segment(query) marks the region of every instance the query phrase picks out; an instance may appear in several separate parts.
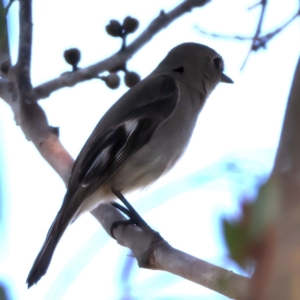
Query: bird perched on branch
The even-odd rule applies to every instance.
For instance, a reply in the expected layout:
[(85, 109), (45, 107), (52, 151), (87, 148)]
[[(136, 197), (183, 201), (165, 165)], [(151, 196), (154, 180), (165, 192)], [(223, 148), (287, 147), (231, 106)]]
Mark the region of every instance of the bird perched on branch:
[(101, 203), (116, 200), (116, 192), (123, 193), (146, 187), (172, 168), (186, 149), (194, 129), (199, 114), (208, 96), (219, 82), (234, 83), (223, 72), (224, 65), (221, 56), (214, 50), (204, 45), (193, 43), (184, 43), (172, 49), (152, 73), (123, 95), (107, 112), (99, 122), (76, 159), (68, 185), (67, 191), (60, 209), (47, 234), (46, 239), (32, 267), (27, 279), (28, 288), (38, 282), (47, 271), (56, 247), (66, 228), (83, 212), (93, 210)]

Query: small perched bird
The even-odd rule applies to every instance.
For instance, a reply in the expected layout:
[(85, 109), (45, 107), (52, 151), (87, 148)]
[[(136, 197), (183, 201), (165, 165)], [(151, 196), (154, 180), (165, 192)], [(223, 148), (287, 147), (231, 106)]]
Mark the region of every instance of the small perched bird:
[(100, 203), (112, 201), (116, 198), (114, 191), (125, 193), (134, 190), (148, 186), (173, 167), (185, 150), (189, 142), (199, 114), (208, 96), (219, 82), (234, 83), (223, 72), (224, 65), (221, 56), (215, 51), (207, 46), (195, 43), (184, 43), (172, 49), (152, 73), (123, 95), (107, 112), (99, 122), (76, 159), (68, 185), (67, 191), (60, 209), (47, 234), (46, 239), (32, 267), (27, 279), (28, 288), (38, 282), (42, 276), (46, 273), (57, 245), (68, 225), (84, 212), (94, 210)]

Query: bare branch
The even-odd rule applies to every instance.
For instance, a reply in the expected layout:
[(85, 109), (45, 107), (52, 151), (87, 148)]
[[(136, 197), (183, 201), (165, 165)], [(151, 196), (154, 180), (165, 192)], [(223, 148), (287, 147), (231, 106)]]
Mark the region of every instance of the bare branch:
[(167, 27), (172, 22), (184, 14), (191, 11), (193, 8), (203, 6), (211, 0), (187, 0), (184, 1), (168, 13), (161, 12), (159, 16), (153, 20), (140, 36), (123, 50), (119, 51), (106, 59), (90, 66), (71, 73), (64, 74), (57, 78), (49, 81), (34, 88), (32, 98), (36, 100), (48, 97), (53, 92), (61, 88), (73, 86), (83, 81), (92, 79), (98, 76), (98, 74), (107, 70), (111, 70), (123, 65), (127, 61), (140, 49), (148, 42), (161, 30)]
[(10, 8), (13, 3), (14, 2), (17, 0), (9, 0), (9, 3), (6, 5), (5, 10), (6, 15), (7, 15)]
[(251, 10), (256, 7), (262, 3), (262, 1), (260, 1), (255, 4), (249, 7), (248, 10)]
[(260, 34), (263, 21), (265, 13), (267, 2), (267, 0), (261, 0), (261, 3), (260, 3), (262, 7), (260, 16), (256, 31), (256, 32), (253, 38), (252, 43), (250, 47), (249, 51), (241, 68), (242, 71), (244, 67), (250, 55), (250, 54), (253, 50), (253, 48)]
[(28, 95), (32, 88), (30, 76), (31, 59), (32, 37), (32, 23), (31, 0), (19, 0), (20, 5), (19, 14), (20, 30), (18, 59), (15, 68), (16, 83), (20, 94), (20, 100), (23, 101), (27, 100)]
[(32, 141), (45, 160), (50, 164), (67, 185), (71, 172), (74, 161), (69, 154), (61, 144), (56, 131), (51, 127), (49, 125), (45, 114), (41, 107), (36, 103), (27, 104), (27, 103), (16, 101), (17, 97), (17, 92), (14, 83), (7, 79), (0, 79), (0, 97), (11, 106), (17, 124), (21, 126), (22, 130), (27, 138)]
[[(132, 225), (126, 226), (119, 226), (114, 230), (114, 234), (119, 244), (131, 249), (134, 256), (138, 261), (140, 267), (149, 269), (166, 271), (177, 275), (213, 290), (230, 298), (238, 299), (247, 293), (249, 282), (248, 278), (234, 273), (209, 263), (187, 254), (172, 247), (164, 240), (157, 241), (156, 236), (143, 232), (139, 227)], [(122, 214), (109, 204), (102, 204), (95, 210), (92, 213), (100, 222), (109, 235), (110, 229), (113, 223), (125, 219)]]
[[(256, 43), (254, 46), (254, 51), (258, 50), (260, 47), (265, 46), (267, 42), (268, 42), (274, 37), (278, 34), (290, 24), (299, 16), (300, 12), (300, 11), (295, 14), (285, 23), (279, 27), (272, 31), (262, 36), (258, 37), (257, 36)], [(235, 40), (244, 41), (253, 40), (254, 38), (253, 37), (238, 35), (230, 36), (230, 35), (215, 33), (208, 32), (202, 29), (198, 26), (196, 24), (195, 28), (201, 33), (215, 38), (219, 38)]]
[(256, 45), (256, 49), (253, 50), (257, 50), (259, 46), (260, 48), (262, 44), (263, 45), (264, 45), (268, 42), (290, 24), (300, 15), (300, 9), (298, 12), (285, 23), (284, 24), (273, 31), (263, 36), (258, 38), (257, 41), (258, 45)]
[(62, 178), (66, 182), (68, 182), (72, 166), (74, 161), (61, 144), (58, 138), (58, 134), (53, 128), (49, 126), (46, 115), (42, 108), (35, 102), (28, 101), (29, 94), (31, 90), (30, 69), (31, 59), (32, 28), (31, 13), (31, 0), (20, 0), (20, 35), (18, 61), (16, 65), (9, 72), (9, 78), (0, 80), (0, 95), (11, 107), (13, 111), (15, 120), (21, 128), (28, 140), (32, 141), (41, 154)]
[[(261, 48), (266, 48), (266, 44), (273, 38), (289, 25), (300, 15), (300, 10), (297, 12), (285, 23), (271, 32), (268, 33), (262, 36), (257, 36), (251, 37), (239, 35), (236, 35), (232, 36), (223, 34), (215, 33), (211, 33), (206, 31), (197, 26), (194, 27), (202, 34), (204, 34), (215, 38), (219, 38), (235, 40), (244, 41), (252, 40), (251, 49), (247, 56), (246, 60), (245, 60), (241, 69), (242, 70), (249, 56), (251, 51), (256, 51), (260, 49)], [(261, 3), (257, 3), (255, 6), (259, 5)]]
[(202, 29), (198, 26), (196, 24), (195, 28), (201, 33), (205, 35), (208, 35), (215, 38), (231, 39), (234, 40), (251, 40), (254, 38), (252, 37), (247, 37), (239, 35), (230, 36), (228, 35), (216, 33), (211, 33), (206, 31)]
[(2, 0), (0, 0), (0, 68), (1, 66), (0, 75), (2, 76), (6, 76), (5, 72), (2, 72), (2, 64), (5, 63), (9, 68), (11, 65), (11, 61), (9, 49), (8, 33), (6, 15), (6, 9), (4, 8)]

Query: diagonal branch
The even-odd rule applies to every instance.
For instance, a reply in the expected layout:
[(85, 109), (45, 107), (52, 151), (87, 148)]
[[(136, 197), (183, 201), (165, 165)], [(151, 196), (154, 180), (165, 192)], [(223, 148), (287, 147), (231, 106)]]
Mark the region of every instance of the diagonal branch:
[(7, 15), (9, 10), (13, 3), (14, 2), (17, 0), (9, 0), (9, 3), (6, 5), (5, 10), (5, 14)]
[[(233, 299), (240, 299), (247, 294), (249, 283), (249, 278), (237, 274), (197, 258), (176, 249), (171, 246), (164, 240), (157, 241), (155, 236), (143, 232), (139, 227), (132, 225), (126, 226), (119, 226), (114, 230), (114, 234), (119, 244), (132, 250), (132, 254), (138, 261), (140, 267), (155, 270), (161, 270), (169, 272), (206, 287), (221, 294)], [(95, 210), (92, 213), (100, 222), (109, 235), (113, 223), (121, 220), (125, 220), (124, 216), (110, 204), (102, 204)]]
[(241, 68), (242, 71), (244, 67), (250, 55), (250, 54), (254, 48), (255, 44), (256, 43), (258, 39), (260, 34), (263, 21), (265, 14), (267, 2), (267, 0), (261, 0), (260, 5), (261, 3), (262, 9), (261, 7), (261, 12), (259, 20), (256, 31), (251, 44), (250, 48), (243, 64)]
[[(255, 48), (251, 50), (257, 51), (260, 47), (265, 47), (266, 43), (268, 42), (294, 21), (300, 14), (300, 11), (297, 11), (291, 18), (282, 25), (277, 28), (274, 30), (262, 36), (256, 38), (256, 42), (253, 47)], [(207, 35), (211, 37), (225, 39), (230, 40), (247, 41), (255, 39), (251, 36), (236, 35), (229, 35), (225, 34), (215, 33), (208, 32), (202, 29), (198, 26), (196, 24), (195, 28), (202, 34)]]
[[(246, 62), (249, 57), (251, 51), (256, 51), (260, 49), (261, 48), (266, 48), (266, 44), (273, 38), (300, 16), (300, 10), (298, 10), (291, 18), (282, 25), (277, 28), (274, 30), (262, 36), (259, 36), (261, 29), (260, 30), (262, 19), (262, 14), (261, 16), (258, 28), (254, 37), (239, 35), (230, 35), (215, 33), (211, 33), (206, 31), (197, 26), (194, 27), (202, 34), (210, 36), (210, 37), (226, 39), (230, 40), (247, 41), (252, 40), (252, 43), (250, 49), (244, 62), (241, 68), (241, 71), (244, 67)], [(251, 7), (252, 8), (262, 3), (260, 2)]]
[(75, 72), (64, 74), (59, 77), (42, 84), (34, 88), (32, 98), (36, 100), (49, 97), (51, 93), (65, 87), (71, 87), (81, 82), (95, 78), (99, 73), (116, 68), (123, 65), (127, 61), (139, 50), (146, 44), (159, 32), (185, 13), (189, 12), (194, 8), (206, 5), (211, 0), (188, 0), (184, 1), (168, 13), (161, 12), (159, 16), (153, 20), (143, 32), (129, 45), (124, 49), (103, 60), (88, 67), (78, 70)]

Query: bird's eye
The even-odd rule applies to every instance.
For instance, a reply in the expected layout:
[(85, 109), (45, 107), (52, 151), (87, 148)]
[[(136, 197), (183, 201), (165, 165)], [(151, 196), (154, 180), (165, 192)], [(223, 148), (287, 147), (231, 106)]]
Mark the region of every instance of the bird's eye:
[(175, 72), (182, 73), (184, 72), (184, 68), (185, 67), (181, 66), (179, 67), (178, 67), (172, 70)]
[(221, 58), (219, 57), (217, 57), (213, 59), (213, 62), (216, 68), (218, 69), (222, 69), (223, 65), (223, 62)]

